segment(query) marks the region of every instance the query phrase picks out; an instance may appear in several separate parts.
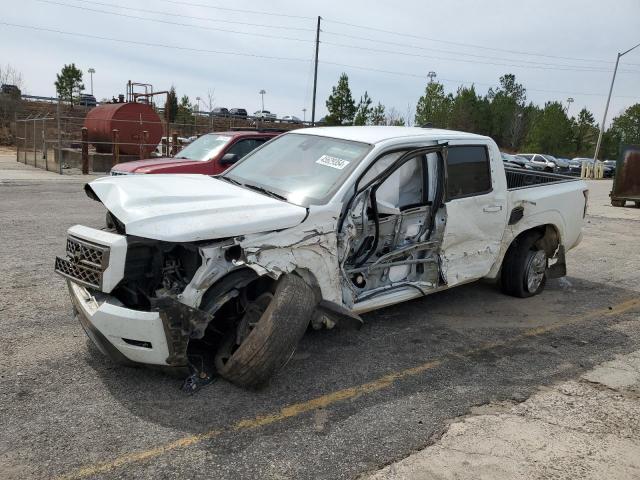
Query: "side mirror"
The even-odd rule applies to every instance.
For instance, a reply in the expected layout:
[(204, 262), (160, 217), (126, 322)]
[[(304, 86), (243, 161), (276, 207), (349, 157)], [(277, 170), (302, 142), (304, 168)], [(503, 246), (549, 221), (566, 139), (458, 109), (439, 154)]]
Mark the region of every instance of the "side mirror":
[(219, 163), (222, 165), (230, 165), (236, 163), (239, 159), (237, 154), (231, 153), (227, 153), (220, 159)]

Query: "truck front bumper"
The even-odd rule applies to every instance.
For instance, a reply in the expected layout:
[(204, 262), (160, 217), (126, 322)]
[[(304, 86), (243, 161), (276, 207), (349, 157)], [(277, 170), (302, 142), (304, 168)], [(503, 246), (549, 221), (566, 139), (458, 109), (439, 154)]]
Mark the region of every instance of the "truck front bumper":
[(93, 341), (100, 351), (117, 361), (168, 366), (169, 350), (163, 322), (158, 312), (139, 311), (124, 307), (117, 299), (109, 295), (92, 291), (71, 281), (67, 281), (75, 314), (89, 338)]

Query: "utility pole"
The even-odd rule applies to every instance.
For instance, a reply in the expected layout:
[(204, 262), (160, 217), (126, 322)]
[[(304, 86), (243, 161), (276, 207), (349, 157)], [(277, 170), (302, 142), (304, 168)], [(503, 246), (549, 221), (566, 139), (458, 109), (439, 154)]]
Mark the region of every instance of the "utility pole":
[(571, 97), (568, 97), (566, 101), (567, 101), (567, 107), (566, 112), (568, 118), (569, 115), (569, 110), (571, 105), (574, 101), (575, 100)]
[(321, 20), (319, 15), (317, 19), (316, 41), (315, 54), (314, 77), (313, 90), (312, 111), (312, 115), (311, 120), (312, 126), (315, 126), (316, 99), (317, 87), (318, 58), (319, 52), (319, 43)]
[(594, 161), (597, 160), (600, 148), (605, 127), (605, 123), (615, 80), (618, 66), (620, 58), (631, 51), (640, 46), (640, 44), (638, 44), (633, 47), (621, 53), (617, 54), (614, 70), (610, 87), (600, 130), (594, 154)]
[(303, 113), (303, 121), (306, 122), (306, 113), (307, 109), (305, 108), (302, 109)]
[(89, 75), (90, 73), (90, 77), (91, 95), (95, 94), (94, 93), (93, 88), (93, 74), (95, 73), (95, 69), (93, 68), (89, 68), (88, 71)]
[(429, 71), (427, 75), (429, 79), (429, 83), (433, 83), (433, 80), (437, 75), (435, 71)]

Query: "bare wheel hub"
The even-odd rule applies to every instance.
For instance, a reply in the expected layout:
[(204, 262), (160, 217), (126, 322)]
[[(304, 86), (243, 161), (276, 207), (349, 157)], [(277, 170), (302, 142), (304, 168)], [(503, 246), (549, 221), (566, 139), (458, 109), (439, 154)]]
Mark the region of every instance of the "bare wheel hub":
[(256, 299), (249, 301), (243, 295), (240, 299), (241, 306), (244, 310), (244, 314), (237, 324), (235, 330), (229, 334), (216, 353), (215, 358), (215, 364), (217, 369), (222, 368), (237, 349), (248, 336), (259, 321), (273, 299), (273, 294), (269, 292), (265, 292), (258, 296)]

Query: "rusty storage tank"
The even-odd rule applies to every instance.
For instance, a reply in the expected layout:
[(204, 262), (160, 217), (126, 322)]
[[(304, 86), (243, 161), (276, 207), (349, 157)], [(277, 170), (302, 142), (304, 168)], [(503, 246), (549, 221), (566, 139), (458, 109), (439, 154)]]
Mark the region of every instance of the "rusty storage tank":
[[(163, 125), (160, 118), (150, 105), (140, 103), (129, 102), (125, 103), (118, 103), (102, 104), (89, 111), (83, 124), (88, 130), (88, 141), (93, 143), (99, 153), (112, 153), (112, 130), (119, 129), (119, 152), (123, 155), (140, 155), (141, 149), (140, 144), (146, 144), (143, 148), (143, 156), (147, 158), (160, 142), (163, 134)], [(146, 140), (142, 137), (144, 131), (148, 132)]]

